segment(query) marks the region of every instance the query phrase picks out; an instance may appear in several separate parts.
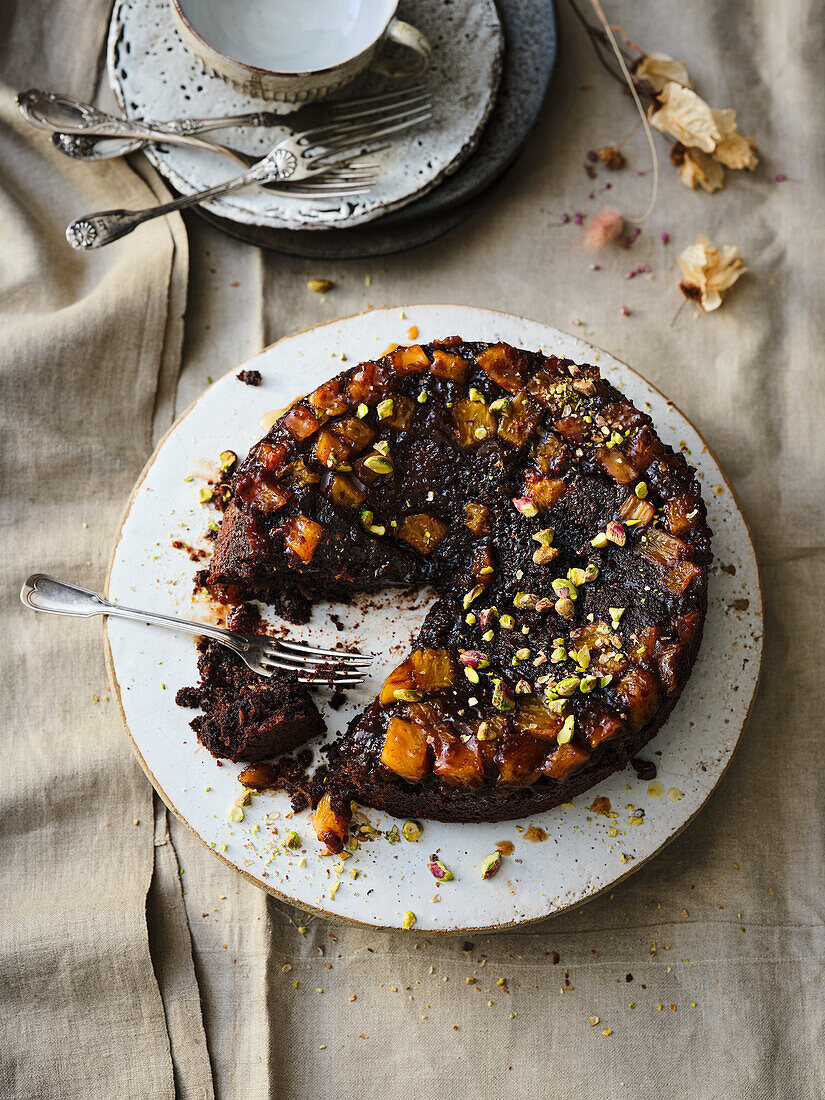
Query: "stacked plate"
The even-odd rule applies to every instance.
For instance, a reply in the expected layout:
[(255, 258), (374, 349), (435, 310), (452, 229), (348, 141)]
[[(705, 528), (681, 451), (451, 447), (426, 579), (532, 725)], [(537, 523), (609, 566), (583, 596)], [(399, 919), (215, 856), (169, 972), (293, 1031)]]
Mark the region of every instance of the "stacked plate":
[[(556, 55), (556, 25), (553, 5), (541, 0), (452, 0), (404, 0), (397, 14), (417, 26), (433, 46), (433, 61), (423, 78), (433, 98), (432, 119), (404, 133), (371, 159), (379, 165), (378, 180), (367, 195), (344, 199), (279, 198), (258, 187), (212, 201), (196, 209), (224, 230), (247, 241), (290, 254), (331, 259), (381, 255), (426, 243), (457, 225), (471, 213), (473, 201), (501, 175), (522, 147), (543, 102)], [(208, 117), (274, 109), (284, 113), (285, 127), (223, 130), (213, 138), (258, 158), (289, 132), (288, 117), (295, 105), (265, 101), (211, 73), (187, 50), (176, 28), (169, 0), (118, 0), (112, 16), (108, 55), (109, 79), (123, 113), (130, 118)], [(202, 151), (170, 146), (153, 146), (145, 153), (175, 191), (185, 195), (228, 179), (227, 160)], [(332, 96), (341, 99), (394, 89), (400, 84), (371, 69)]]

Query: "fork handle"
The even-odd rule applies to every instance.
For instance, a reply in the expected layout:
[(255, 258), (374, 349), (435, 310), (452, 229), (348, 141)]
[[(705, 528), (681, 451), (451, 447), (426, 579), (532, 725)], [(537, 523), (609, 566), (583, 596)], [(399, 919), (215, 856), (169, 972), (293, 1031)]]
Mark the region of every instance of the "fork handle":
[(100, 248), (128, 234), (141, 224), (157, 217), (201, 203), (210, 198), (222, 196), (265, 181), (269, 176), (260, 163), (241, 175), (208, 189), (139, 211), (131, 211), (123, 209), (107, 211), (75, 219), (66, 229), (66, 239), (75, 250), (84, 251)]
[(97, 615), (106, 615), (159, 626), (193, 635), (210, 637), (226, 645), (241, 654), (249, 650), (249, 644), (243, 636), (214, 625), (181, 619), (154, 612), (141, 611), (110, 602), (98, 594), (85, 588), (38, 573), (28, 577), (19, 594), (24, 605), (41, 612), (79, 617), (91, 617)]

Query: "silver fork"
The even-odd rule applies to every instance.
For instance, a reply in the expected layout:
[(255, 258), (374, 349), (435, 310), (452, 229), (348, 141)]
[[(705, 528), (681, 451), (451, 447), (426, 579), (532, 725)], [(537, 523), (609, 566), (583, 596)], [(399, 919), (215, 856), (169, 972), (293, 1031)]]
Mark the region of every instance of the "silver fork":
[(351, 163), (351, 158), (363, 149), (374, 148), (383, 139), (432, 117), (428, 98), (423, 105), (385, 108), (366, 119), (359, 118), (337, 122), (333, 121), (295, 135), (278, 143), (246, 172), (214, 187), (153, 207), (138, 211), (113, 210), (77, 219), (67, 227), (66, 238), (75, 250), (96, 249), (124, 236), (148, 220), (259, 184), (315, 180), (334, 170), (341, 183), (360, 182), (366, 191), (376, 177), (368, 175), (369, 168)]
[(323, 686), (356, 686), (364, 681), (366, 667), (374, 658), (359, 652), (323, 649), (292, 641), (233, 632), (213, 625), (185, 620), (154, 612), (140, 611), (110, 602), (90, 590), (38, 573), (28, 577), (21, 590), (20, 596), (23, 604), (37, 611), (80, 617), (103, 615), (127, 619), (213, 639), (235, 652), (253, 672), (269, 678), (278, 670), (298, 671), (298, 682)]
[(150, 143), (176, 144), (215, 151), (249, 166), (252, 160), (222, 145), (191, 139), (202, 133), (229, 127), (282, 128), (292, 133), (316, 127), (328, 122), (360, 119), (365, 120), (392, 106), (411, 106), (429, 99), (429, 94), (423, 85), (417, 84), (405, 89), (331, 102), (305, 105), (287, 114), (265, 111), (209, 118), (182, 118), (165, 121), (124, 119), (102, 111), (92, 105), (63, 94), (31, 89), (17, 95), (17, 104), (23, 118), (35, 127), (52, 133), (55, 147), (74, 159), (96, 160), (109, 159), (128, 154)]

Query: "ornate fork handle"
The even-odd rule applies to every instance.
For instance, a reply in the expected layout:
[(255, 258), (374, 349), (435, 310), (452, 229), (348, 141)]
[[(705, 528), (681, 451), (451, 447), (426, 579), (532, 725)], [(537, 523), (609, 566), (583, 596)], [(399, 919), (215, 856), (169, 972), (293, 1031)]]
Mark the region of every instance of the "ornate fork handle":
[(146, 120), (146, 124), (151, 126), (156, 131), (184, 136), (191, 136), (217, 129), (232, 127), (250, 127), (267, 128), (282, 126), (290, 131), (294, 129), (293, 119), (291, 115), (281, 115), (275, 112), (264, 111), (241, 115), (206, 118), (179, 119), (166, 121)]
[(104, 615), (157, 625), (193, 635), (210, 637), (228, 646), (240, 654), (246, 653), (250, 648), (250, 642), (243, 636), (213, 625), (180, 619), (154, 612), (141, 611), (109, 602), (93, 591), (41, 574), (34, 574), (27, 579), (20, 593), (23, 603), (34, 610), (77, 617), (90, 617), (96, 615)]
[(77, 219), (66, 228), (66, 240), (76, 250), (90, 250), (102, 247), (130, 233), (139, 225), (160, 216), (198, 204), (211, 198), (216, 198), (271, 179), (274, 175), (265, 162), (259, 162), (253, 168), (241, 175), (214, 187), (159, 205), (138, 211), (131, 211), (123, 209), (107, 211)]

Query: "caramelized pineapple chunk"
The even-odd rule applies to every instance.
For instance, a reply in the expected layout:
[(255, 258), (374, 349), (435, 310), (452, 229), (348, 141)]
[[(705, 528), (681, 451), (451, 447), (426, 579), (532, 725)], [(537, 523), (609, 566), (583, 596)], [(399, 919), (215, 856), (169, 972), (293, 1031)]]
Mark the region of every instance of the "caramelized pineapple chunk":
[(342, 440), (351, 445), (354, 454), (364, 449), (375, 437), (375, 431), (362, 420), (351, 416), (341, 418), (330, 425), (330, 429)]
[(429, 771), (427, 758), (428, 744), (424, 731), (417, 725), (394, 716), (389, 723), (385, 738), (381, 756), (381, 763), (397, 774), (411, 782), (419, 781)]
[(623, 503), (619, 512), (620, 517), (627, 525), (638, 527), (647, 526), (653, 519), (656, 511), (648, 499), (640, 499), (634, 494), (630, 494)]
[(377, 365), (373, 362), (366, 362), (359, 367), (347, 389), (347, 394), (352, 404), (358, 404), (364, 402), (368, 404), (381, 394), (381, 385), (377, 378)]
[(624, 485), (629, 484), (638, 478), (638, 472), (621, 451), (617, 447), (609, 448), (599, 447), (593, 449), (593, 455), (608, 475), (620, 484)]
[(572, 647), (577, 650), (584, 646), (593, 651), (604, 649), (609, 645), (612, 632), (607, 623), (603, 621), (598, 621), (591, 623), (586, 623), (570, 632), (570, 640)]
[(657, 642), (659, 637), (659, 629), (654, 625), (649, 625), (641, 630), (634, 638), (634, 643), (632, 644), (631, 651), (634, 661), (639, 662), (644, 662), (649, 660), (653, 654)]
[(675, 690), (681, 678), (684, 647), (675, 641), (658, 645), (655, 654), (655, 659), (661, 681), (669, 695)]
[(633, 432), (623, 446), (625, 454), (630, 462), (640, 474), (646, 471), (656, 456), (662, 452), (662, 445), (655, 437), (649, 426), (645, 424)]
[(602, 415), (612, 429), (624, 431), (644, 423), (644, 415), (630, 403), (625, 400), (608, 404), (602, 409)]
[(328, 429), (324, 428), (319, 433), (314, 444), (312, 453), (314, 458), (324, 466), (332, 469), (346, 462), (350, 454), (350, 445)]
[(673, 567), (682, 559), (687, 556), (689, 547), (679, 539), (656, 528), (650, 528), (641, 539), (637, 548), (640, 555), (652, 563), (664, 567)]
[(289, 519), (285, 531), (285, 545), (291, 551), (304, 563), (308, 564), (312, 558), (316, 548), (324, 533), (324, 527), (316, 522), (300, 514)]
[(476, 445), (488, 438), (492, 438), (496, 431), (496, 419), (485, 403), (478, 401), (472, 401), (465, 398), (455, 403), (452, 413), (458, 434), (460, 446), (466, 448)]
[(254, 456), (255, 463), (259, 466), (272, 472), (279, 470), (285, 461), (287, 449), (283, 444), (273, 444), (263, 440), (257, 447)]
[(624, 728), (624, 723), (615, 715), (605, 708), (595, 708), (585, 712), (580, 718), (580, 727), (591, 749), (598, 747), (602, 742), (614, 739)]
[(519, 733), (509, 735), (502, 739), (497, 748), (496, 759), (498, 766), (498, 784), (521, 787), (533, 784), (539, 777), (546, 752), (546, 746), (531, 735)]
[(696, 635), (700, 626), (700, 617), (698, 611), (690, 611), (682, 615), (677, 619), (675, 624), (676, 632), (680, 640), (685, 643), (690, 643)]
[(298, 458), (288, 466), (282, 478), (282, 482), (294, 488), (295, 487), (307, 486), (319, 482), (321, 475), (307, 466), (303, 458)]
[(486, 586), (490, 584), (494, 577), (494, 560), (492, 551), (489, 546), (483, 546), (475, 549), (471, 557), (470, 571), (474, 579), (480, 584)]
[(308, 409), (301, 405), (294, 405), (285, 415), (282, 422), (284, 426), (296, 440), (302, 441), (307, 438), (320, 427), (320, 422)]
[(337, 854), (342, 851), (347, 834), (351, 815), (345, 809), (337, 810), (333, 807), (331, 795), (327, 792), (321, 798), (312, 815), (312, 824), (317, 837), (320, 842), (325, 844), (330, 853)]
[(458, 355), (436, 348), (433, 352), (433, 361), (430, 367), (431, 374), (463, 384), (466, 380), (471, 366), (471, 362)]
[(587, 439), (592, 429), (582, 416), (570, 415), (556, 419), (554, 423), (555, 430), (569, 443), (575, 445), (579, 444)]
[(465, 525), (472, 533), (478, 535), (489, 532), (489, 510), (487, 506), (479, 503), (471, 502), (464, 506)]
[(616, 693), (626, 708), (631, 723), (634, 729), (639, 730), (651, 719), (659, 704), (659, 689), (654, 675), (642, 668), (631, 668), (616, 685)]
[(243, 499), (265, 513), (270, 514), (280, 509), (289, 498), (290, 493), (277, 485), (269, 484), (259, 476), (244, 490)]
[(531, 401), (523, 389), (509, 402), (500, 416), (497, 432), (498, 436), (514, 446), (520, 447), (526, 443), (541, 417), (541, 409)]
[(591, 753), (585, 748), (571, 741), (558, 747), (546, 760), (542, 770), (545, 775), (554, 779), (564, 779), (580, 770), (587, 762)]
[(527, 493), (540, 512), (547, 510), (560, 500), (567, 490), (567, 485), (563, 480), (548, 478), (543, 478), (529, 467), (525, 472), (525, 481)]
[(693, 494), (670, 498), (666, 503), (663, 510), (664, 514), (664, 525), (671, 534), (678, 536), (692, 529), (699, 514), (698, 509), (698, 500)]
[(449, 734), (437, 733), (431, 738), (434, 756), (433, 771), (447, 786), (475, 788), (484, 782), (484, 767), (478, 743), (473, 737), (466, 742)]
[(387, 677), (380, 693), (380, 702), (385, 705), (389, 705), (397, 701), (396, 691), (412, 690), (428, 692), (452, 686), (455, 681), (455, 668), (449, 651), (423, 648), (413, 651), (408, 658)]
[(684, 593), (692, 581), (701, 576), (701, 569), (694, 562), (683, 561), (666, 572), (661, 579), (662, 586), (675, 595)]
[(449, 531), (449, 526), (434, 516), (425, 513), (406, 516), (401, 523), (397, 530), (397, 535), (419, 553), (427, 557), (434, 550)]
[(518, 353), (512, 346), (502, 343), (488, 347), (476, 357), (476, 362), (491, 380), (512, 394), (517, 393), (522, 387), (523, 383)]
[(335, 505), (353, 508), (358, 507), (365, 499), (365, 491), (358, 481), (349, 475), (336, 473), (330, 476), (324, 491), (328, 499)]
[(532, 452), (531, 458), (540, 472), (545, 475), (559, 473), (568, 465), (571, 453), (569, 447), (556, 435), (551, 430), (541, 441)]
[(408, 347), (399, 347), (389, 355), (389, 362), (394, 373), (400, 376), (420, 371), (429, 366), (429, 359), (423, 348), (419, 345), (413, 345)]
[(403, 395), (395, 395), (392, 400), (393, 404), (392, 412), (386, 419), (386, 423), (390, 426), (401, 432), (405, 432), (410, 428), (416, 409), (416, 402), (412, 399)]
[(517, 728), (522, 731), (542, 740), (554, 741), (564, 722), (564, 718), (550, 709), (540, 696), (530, 695), (521, 701), (516, 711), (514, 720)]
[(317, 418), (323, 421), (346, 411), (349, 406), (348, 398), (340, 392), (340, 384), (337, 379), (332, 379), (312, 391), (307, 400)]

